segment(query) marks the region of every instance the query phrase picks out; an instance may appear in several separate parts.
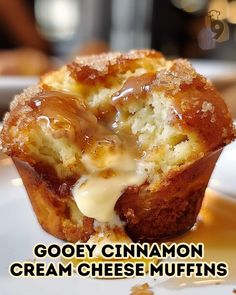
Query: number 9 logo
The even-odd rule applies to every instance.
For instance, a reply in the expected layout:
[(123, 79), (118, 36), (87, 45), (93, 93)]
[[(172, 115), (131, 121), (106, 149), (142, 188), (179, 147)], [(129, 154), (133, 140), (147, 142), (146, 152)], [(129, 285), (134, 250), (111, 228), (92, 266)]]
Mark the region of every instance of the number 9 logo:
[(213, 33), (215, 33), (213, 37), (213, 39), (218, 40), (224, 32), (225, 27), (224, 22), (218, 19), (220, 14), (220, 11), (214, 10), (212, 10), (208, 12), (208, 17), (210, 21), (210, 28)]
[(216, 34), (212, 37), (216, 40), (219, 39), (222, 34), (224, 31), (224, 23), (219, 20), (214, 20), (210, 22), (212, 23), (211, 24), (210, 27), (212, 32)]

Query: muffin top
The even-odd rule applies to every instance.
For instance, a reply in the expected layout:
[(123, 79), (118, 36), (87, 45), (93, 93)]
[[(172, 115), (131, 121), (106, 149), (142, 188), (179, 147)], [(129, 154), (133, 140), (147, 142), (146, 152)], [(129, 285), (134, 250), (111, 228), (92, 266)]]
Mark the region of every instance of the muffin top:
[[(1, 140), (3, 149), (9, 156), (18, 158), (30, 164), (50, 183), (59, 188), (61, 183), (67, 183), (69, 188), (84, 175), (95, 175), (108, 180), (127, 170), (124, 166), (128, 167), (138, 178), (130, 180), (126, 186), (140, 185), (145, 182), (151, 191), (157, 190), (166, 176), (182, 169), (211, 152), (221, 148), (233, 140), (235, 135), (230, 114), (223, 100), (210, 82), (194, 70), (188, 61), (182, 59), (166, 60), (160, 53), (153, 50), (138, 50), (125, 53), (113, 53), (76, 58), (76, 60), (56, 71), (49, 73), (42, 77), (39, 84), (28, 89), (16, 96), (11, 104), (10, 112), (5, 115)], [(68, 195), (69, 190), (58, 190), (59, 194)]]

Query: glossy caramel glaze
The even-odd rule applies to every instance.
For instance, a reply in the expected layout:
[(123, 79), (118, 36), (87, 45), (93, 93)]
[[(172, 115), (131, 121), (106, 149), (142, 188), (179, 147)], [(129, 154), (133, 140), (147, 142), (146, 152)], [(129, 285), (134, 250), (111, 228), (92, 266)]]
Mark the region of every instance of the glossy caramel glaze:
[(144, 99), (146, 94), (150, 92), (154, 83), (156, 75), (152, 73), (145, 73), (145, 74), (138, 76), (128, 78), (125, 82), (123, 86), (117, 93), (113, 94), (112, 99), (112, 101), (113, 105), (117, 106), (121, 105), (121, 106), (127, 102), (127, 100), (134, 99)]
[[(72, 142), (79, 146), (82, 151), (88, 149), (92, 142), (102, 139), (109, 141), (117, 141), (116, 144), (118, 144), (118, 138), (110, 131), (102, 125), (98, 124), (98, 119), (83, 105), (74, 97), (68, 94), (62, 92), (54, 91), (41, 90), (26, 103), (24, 107), (27, 109), (27, 114), (28, 118), (37, 118), (35, 119), (47, 125), (47, 128), (54, 129), (54, 137), (65, 137)], [(21, 110), (19, 110), (18, 117), (13, 119), (18, 119), (21, 114)]]
[[(81, 153), (90, 152), (94, 158), (97, 156), (97, 152), (96, 145), (105, 144), (112, 149), (116, 149), (121, 143), (118, 137), (102, 124), (97, 123), (102, 119), (99, 119), (73, 96), (62, 92), (40, 89), (27, 101), (25, 101), (24, 109), (17, 107), (15, 115), (9, 118), (9, 124), (13, 124), (18, 120), (18, 127), (22, 133), (32, 128), (33, 123), (36, 132), (38, 126), (48, 129), (52, 132), (54, 138), (66, 138), (72, 144), (79, 148)], [(11, 149), (10, 157), (18, 157), (31, 164), (48, 184), (50, 188), (56, 192), (61, 196), (67, 196), (71, 194), (70, 189), (81, 175), (77, 174), (62, 179), (58, 179), (53, 167), (37, 158), (28, 156), (27, 146), (20, 146), (16, 143)], [(26, 119), (27, 123), (21, 120), (22, 110)], [(7, 131), (4, 135), (8, 136)]]

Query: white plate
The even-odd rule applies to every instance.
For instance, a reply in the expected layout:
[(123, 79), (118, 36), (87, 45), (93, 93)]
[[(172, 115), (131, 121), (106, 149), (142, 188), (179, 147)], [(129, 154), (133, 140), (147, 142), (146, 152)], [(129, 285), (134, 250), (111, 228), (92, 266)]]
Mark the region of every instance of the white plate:
[[(225, 193), (230, 196), (236, 198), (236, 140), (229, 145), (225, 147), (219, 159), (216, 164), (216, 166), (209, 182), (209, 186), (213, 189), (222, 193)], [(234, 120), (234, 125), (236, 128), (236, 120)]]
[(220, 159), (216, 164), (216, 166), (209, 183), (209, 186), (215, 190), (226, 194), (236, 198), (236, 141), (235, 141), (226, 147), (225, 147), (220, 157)]
[[(168, 284), (169, 280), (162, 284), (164, 279), (154, 280), (148, 277), (140, 279), (105, 280), (97, 279), (83, 279), (75, 276), (68, 278), (14, 278), (9, 275), (8, 270), (9, 265), (14, 261), (18, 261), (33, 260), (32, 248), (37, 243), (50, 243), (61, 242), (42, 230), (37, 222), (20, 178), (10, 159), (0, 154), (0, 295), (47, 295), (55, 294), (59, 295), (72, 294), (80, 295), (87, 294), (108, 295), (130, 294), (131, 287), (137, 284), (148, 282), (153, 288), (155, 294), (162, 295), (169, 294), (204, 295), (213, 294), (217, 295), (226, 294), (232, 294), (233, 287), (236, 287), (236, 278), (234, 286), (225, 284), (219, 285), (214, 284), (203, 286), (195, 286), (174, 289)], [(218, 162), (216, 170), (210, 184), (213, 188), (218, 188), (215, 184), (218, 182), (224, 185), (219, 186), (220, 190), (230, 192), (230, 194), (236, 196), (236, 181), (234, 181), (236, 174), (236, 143), (229, 145)], [(230, 173), (226, 173), (227, 169)]]
[(210, 60), (192, 59), (191, 62), (196, 71), (210, 79), (211, 81), (217, 85), (222, 86), (227, 86), (227, 85), (232, 83), (236, 83), (236, 64), (235, 62), (231, 62), (216, 60)]
[(7, 108), (11, 100), (13, 99), (14, 95), (22, 92), (22, 90), (28, 87), (37, 83), (39, 78), (34, 76), (30, 77), (29, 76), (25, 77), (19, 76), (0, 76), (0, 107), (3, 108)]

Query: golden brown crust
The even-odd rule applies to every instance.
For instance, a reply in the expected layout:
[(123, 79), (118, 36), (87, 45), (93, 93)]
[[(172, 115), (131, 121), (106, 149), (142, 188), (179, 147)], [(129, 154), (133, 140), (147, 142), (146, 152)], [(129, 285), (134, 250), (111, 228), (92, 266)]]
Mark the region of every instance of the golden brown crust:
[(133, 241), (149, 241), (164, 240), (182, 234), (193, 226), (201, 206), (205, 191), (211, 174), (217, 160), (222, 150), (218, 150), (197, 161), (178, 172), (176, 171), (163, 182), (156, 192), (150, 192), (143, 186), (137, 190), (128, 190), (121, 196), (116, 204), (116, 210), (123, 220), (126, 221), (126, 230)]
[[(222, 148), (235, 138), (232, 120), (226, 105), (212, 85), (194, 70), (186, 60), (166, 61), (159, 52), (144, 50), (141, 51), (132, 51), (126, 54), (116, 53), (80, 58), (62, 70), (49, 74), (42, 79), (39, 85), (26, 90), (23, 94), (16, 96), (5, 119), (1, 139), (4, 151), (13, 158), (25, 185), (39, 221), (43, 228), (55, 236), (70, 241), (86, 241), (94, 231), (92, 219), (79, 214), (71, 195), (71, 187), (87, 169), (80, 161), (85, 152), (98, 161), (100, 157), (108, 152), (115, 152), (120, 143), (120, 138), (128, 138), (137, 144), (135, 156), (150, 153), (149, 158), (154, 157), (153, 161), (162, 161), (154, 156), (163, 149), (163, 144), (155, 145), (147, 151), (138, 138), (138, 131), (131, 136), (133, 125), (129, 126), (126, 137), (122, 136), (123, 128), (116, 134), (112, 126), (117, 123), (117, 118), (133, 120), (135, 113), (135, 103), (145, 107), (153, 96), (162, 97), (161, 105), (167, 103), (168, 109), (165, 123), (171, 131), (181, 135), (180, 138), (170, 138), (176, 142), (172, 146), (169, 140), (165, 147), (171, 152), (187, 142), (193, 142), (192, 154), (172, 165), (170, 171), (158, 166), (156, 174), (161, 173), (161, 178), (150, 186), (148, 182), (138, 187), (133, 186), (126, 189), (118, 201), (115, 208), (120, 217), (126, 222), (126, 229), (132, 240), (153, 240), (164, 239), (182, 233), (191, 227), (196, 219), (209, 178)], [(177, 151), (171, 155), (175, 159), (178, 155)], [(156, 106), (147, 105), (151, 110)], [(59, 74), (60, 79), (54, 83)], [(75, 218), (76, 213), (79, 217)]]
[(173, 97), (173, 101), (177, 123), (182, 125), (183, 128), (188, 128), (196, 130), (206, 145), (208, 150), (212, 150), (230, 142), (234, 137), (234, 130), (232, 124), (232, 119), (225, 102), (222, 99), (220, 95), (209, 81), (195, 71), (187, 61), (183, 60), (176, 60), (169, 70), (164, 70), (160, 73), (157, 74), (157, 86), (159, 90), (164, 89), (167, 94), (171, 94)]
[(87, 241), (94, 232), (93, 225), (93, 219), (82, 216), (80, 223), (73, 221), (72, 215), (74, 214), (72, 211), (77, 209), (73, 201), (69, 195), (60, 198), (48, 185), (35, 170), (26, 163), (14, 158), (14, 162), (23, 181), (29, 196), (31, 203), (39, 222), (44, 230), (57, 237), (58, 238), (72, 242), (81, 241)]
[(10, 156), (16, 156), (18, 153), (13, 152), (16, 150), (19, 150), (19, 145), (15, 144), (14, 145), (14, 140), (9, 132), (9, 128), (12, 126), (16, 126), (20, 118), (22, 118), (25, 122), (26, 126), (28, 114), (32, 111), (32, 109), (28, 104), (29, 100), (36, 95), (41, 93), (42, 89), (38, 86), (33, 86), (29, 88), (28, 88), (21, 94), (15, 96), (13, 101), (10, 104), (10, 112), (6, 114), (3, 121), (4, 123), (4, 127), (2, 130), (1, 135), (0, 142), (4, 151)]
[(153, 50), (134, 50), (124, 54), (117, 52), (98, 55), (87, 56), (78, 58), (72, 63), (67, 66), (70, 71), (72, 76), (77, 80), (84, 84), (88, 84), (102, 83), (106, 85), (108, 82), (109, 76), (114, 76), (119, 73), (119, 74), (124, 73), (129, 70), (134, 70), (137, 66), (138, 61), (148, 57), (159, 59), (163, 58), (162, 54)]

